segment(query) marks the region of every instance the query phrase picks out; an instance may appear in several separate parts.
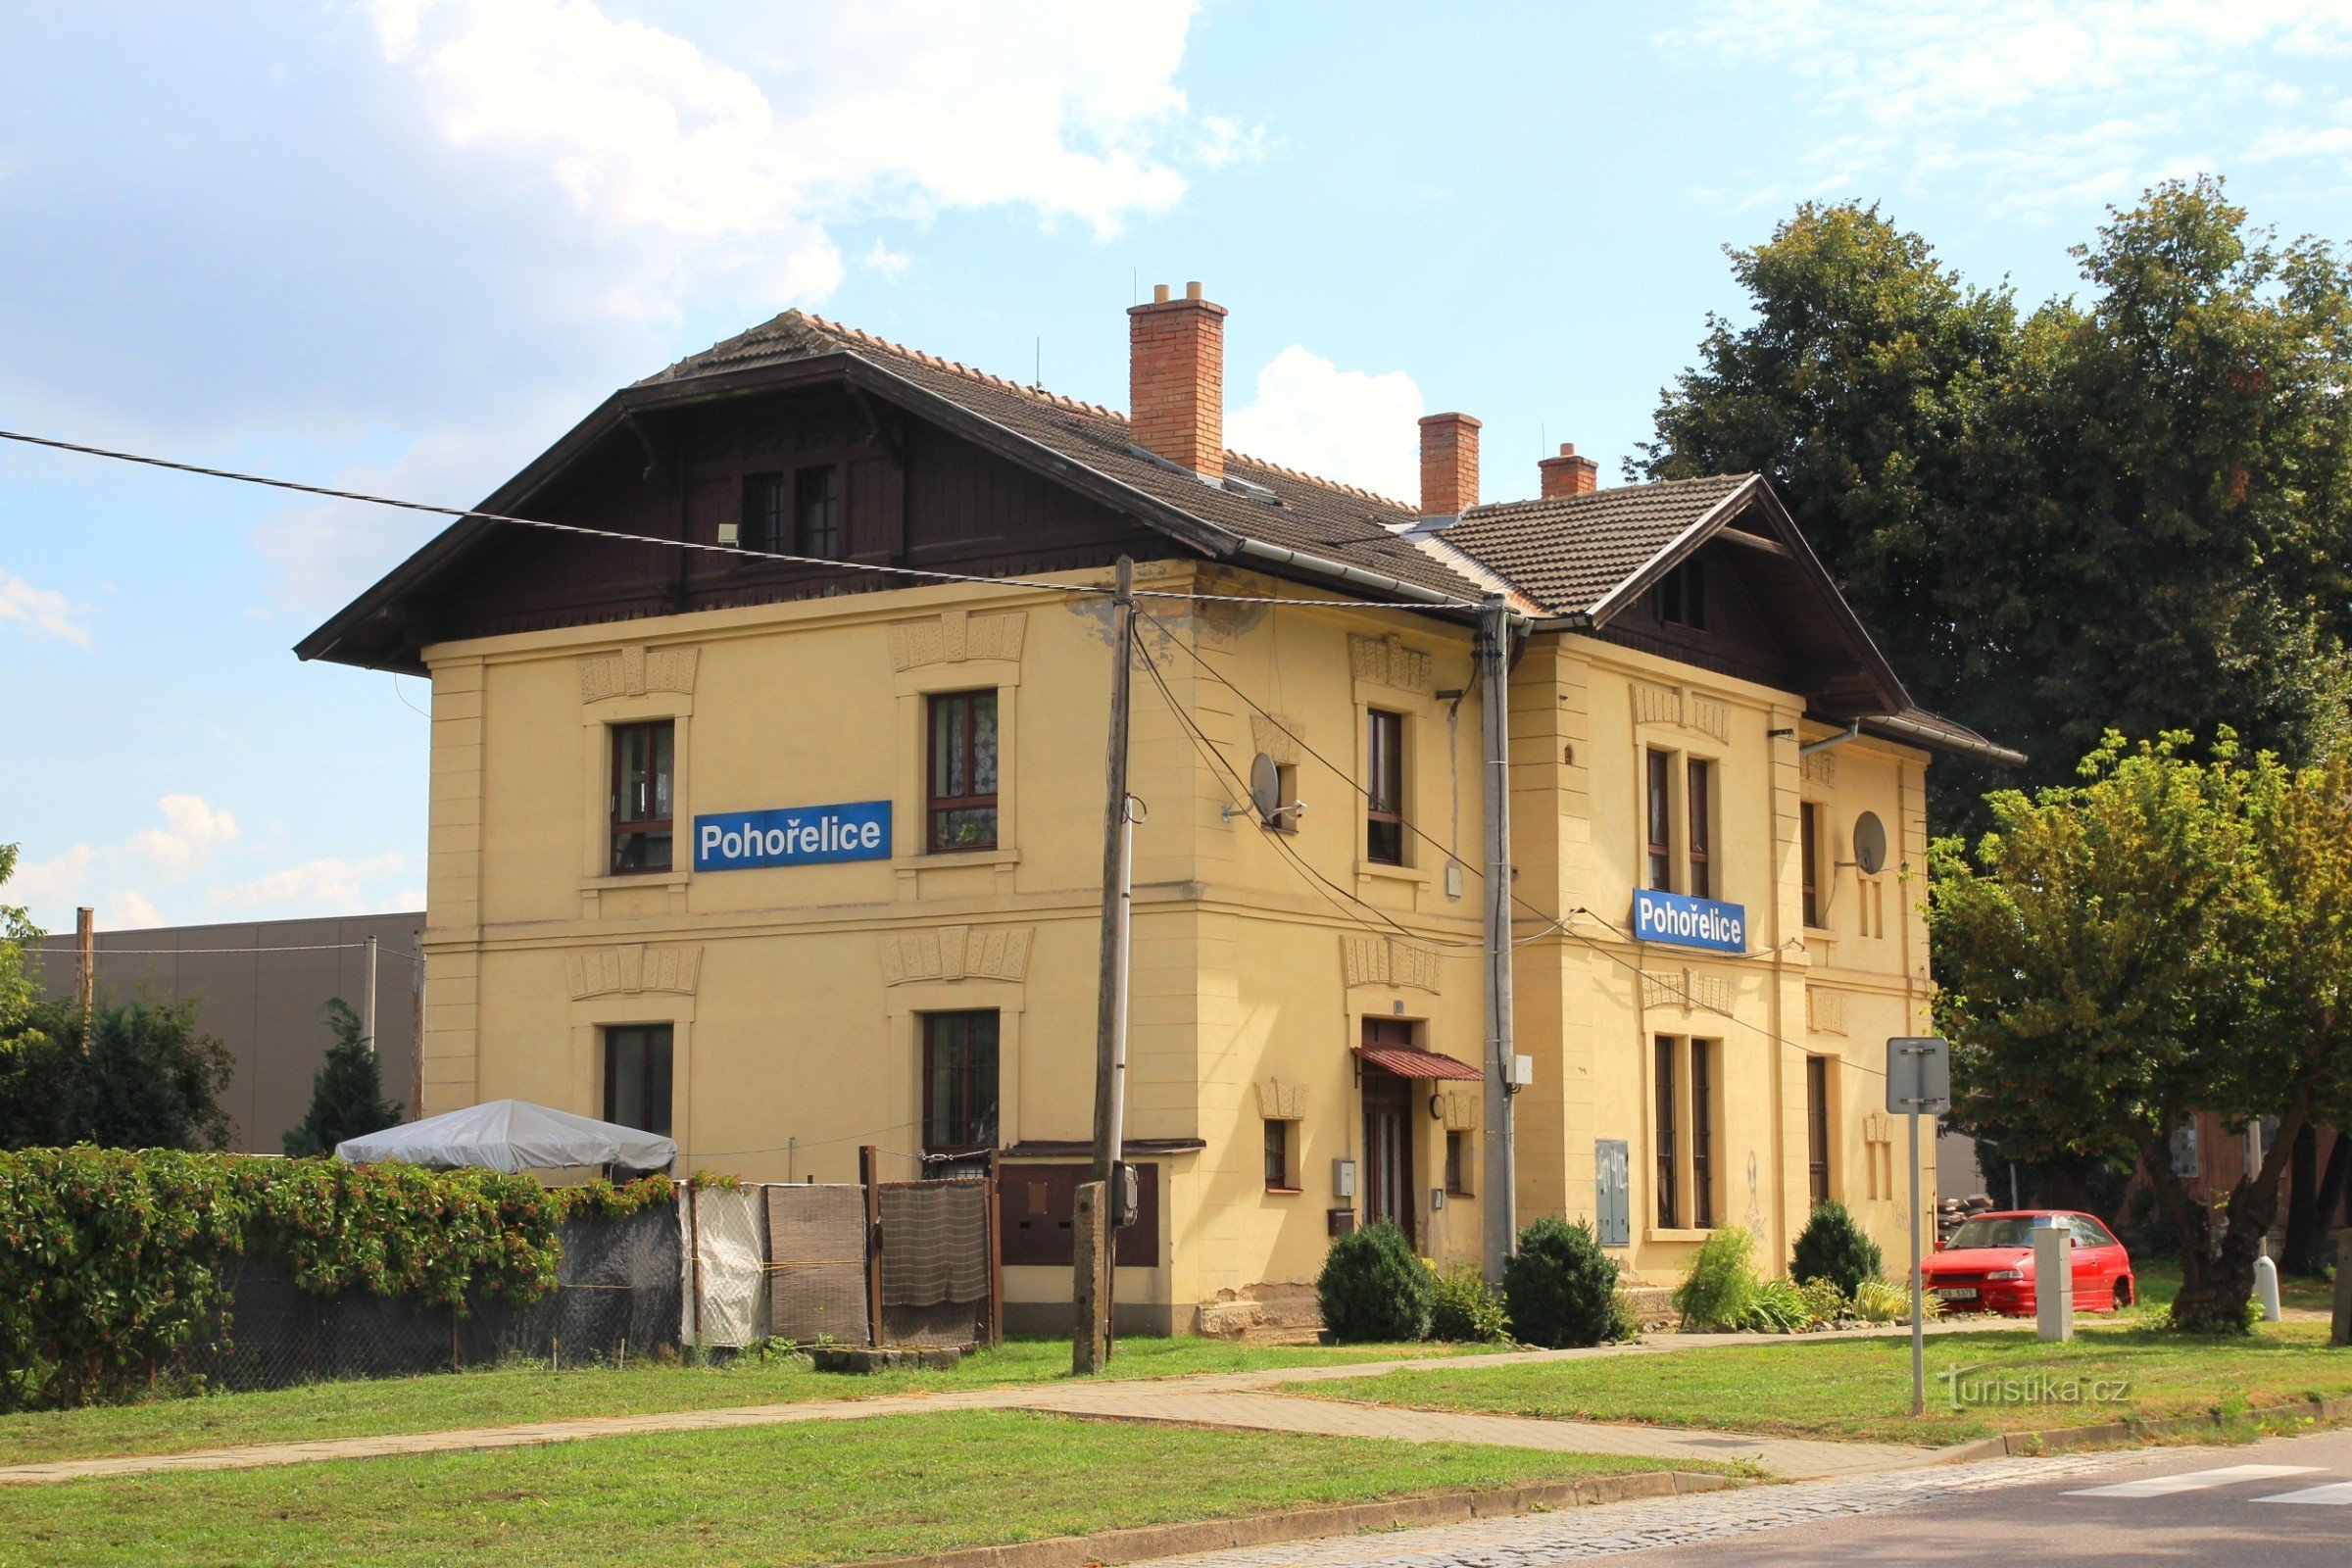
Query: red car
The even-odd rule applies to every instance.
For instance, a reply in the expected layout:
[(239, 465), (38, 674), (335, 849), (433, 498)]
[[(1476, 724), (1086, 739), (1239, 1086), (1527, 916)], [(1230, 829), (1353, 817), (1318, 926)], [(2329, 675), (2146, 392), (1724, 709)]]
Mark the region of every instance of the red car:
[(1985, 1310), (2010, 1315), (2033, 1315), (2036, 1309), (2034, 1238), (2039, 1228), (2064, 1225), (2074, 1233), (2073, 1287), (2076, 1311), (2110, 1311), (2132, 1304), (2136, 1287), (2127, 1250), (2096, 1217), (2077, 1211), (2020, 1210), (1984, 1213), (1970, 1218), (1923, 1263), (1923, 1289), (1953, 1310)]

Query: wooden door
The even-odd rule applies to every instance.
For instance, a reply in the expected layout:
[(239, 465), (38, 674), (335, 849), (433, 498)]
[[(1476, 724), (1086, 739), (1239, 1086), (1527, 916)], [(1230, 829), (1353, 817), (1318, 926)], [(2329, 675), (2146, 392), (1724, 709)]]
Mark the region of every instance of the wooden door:
[(1413, 1206), (1414, 1181), (1412, 1153), (1412, 1082), (1379, 1068), (1365, 1066), (1362, 1079), (1364, 1117), (1364, 1211), (1366, 1222), (1391, 1221), (1418, 1248)]

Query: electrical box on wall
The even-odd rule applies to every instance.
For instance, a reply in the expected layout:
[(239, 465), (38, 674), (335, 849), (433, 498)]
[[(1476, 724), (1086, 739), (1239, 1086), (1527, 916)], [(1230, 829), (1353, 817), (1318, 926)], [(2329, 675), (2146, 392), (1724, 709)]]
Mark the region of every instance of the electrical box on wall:
[(1356, 1192), (1356, 1162), (1349, 1158), (1335, 1158), (1333, 1162), (1332, 1190), (1334, 1198), (1352, 1199)]
[(1446, 1193), (1445, 1187), (1431, 1187), (1429, 1206), (1432, 1212), (1442, 1210), (1446, 1207)]
[(1534, 1083), (1534, 1063), (1533, 1056), (1528, 1054), (1517, 1054), (1512, 1057), (1509, 1082), (1516, 1087), (1525, 1087)]

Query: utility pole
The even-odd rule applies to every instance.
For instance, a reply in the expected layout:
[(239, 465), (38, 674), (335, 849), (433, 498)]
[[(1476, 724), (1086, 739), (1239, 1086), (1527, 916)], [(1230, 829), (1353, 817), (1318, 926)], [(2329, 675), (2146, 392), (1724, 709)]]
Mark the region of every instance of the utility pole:
[(377, 976), (378, 942), (376, 936), (370, 935), (366, 940), (366, 970), (363, 1020), (365, 1038), (370, 1054), (376, 1054)]
[(1507, 687), (1510, 616), (1502, 595), (1488, 595), (1480, 612), (1476, 648), (1482, 686), (1485, 837), (1485, 1018), (1487, 1037), (1484, 1106), (1489, 1157), (1484, 1179), (1490, 1195), (1484, 1208), (1484, 1262), (1487, 1279), (1498, 1283), (1517, 1235), (1514, 1132), (1515, 1054), (1512, 998), (1512, 944)]
[(1073, 1371), (1083, 1376), (1100, 1371), (1108, 1357), (1107, 1317), (1112, 1280), (1113, 1219), (1110, 1187), (1122, 1151), (1123, 1068), (1126, 1004), (1127, 898), (1131, 829), (1128, 784), (1128, 752), (1134, 603), (1132, 559), (1123, 556), (1117, 561), (1110, 622), (1112, 661), (1107, 748), (1093, 1161), (1089, 1191), (1079, 1193), (1079, 1210), (1093, 1221), (1073, 1224)]
[(94, 908), (87, 906), (76, 908), (76, 1004), (81, 1018), (84, 1050), (89, 1048), (89, 1026), (94, 1007), (95, 968)]

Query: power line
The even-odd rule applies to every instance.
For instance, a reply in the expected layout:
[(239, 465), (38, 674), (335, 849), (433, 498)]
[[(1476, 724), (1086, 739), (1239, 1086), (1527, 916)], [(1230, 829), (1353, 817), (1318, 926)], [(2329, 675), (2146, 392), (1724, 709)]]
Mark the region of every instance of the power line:
[[(306, 483), (0, 429), (0, 439), (199, 476), (455, 518), (498, 522), (627, 544), (662, 547), (876, 575), (1107, 598), (1114, 590), (1106, 585), (1060, 583), (1019, 578), (994, 577), (837, 559), (802, 556), (778, 551), (683, 539), (667, 539), (574, 524), (425, 503)], [(1136, 589), (1136, 596), (1185, 602), (1427, 612), (1430, 608), (1477, 609), (1471, 601), (1447, 598), (1443, 604), (1398, 604), (1370, 600), (1300, 599), (1284, 597), (1180, 593), (1166, 590)]]
[[(370, 944), (363, 941), (349, 943), (211, 948), (131, 948), (98, 945), (93, 950), (97, 956), (227, 956), (253, 954), (343, 951), (365, 950)], [(71, 948), (52, 945), (73, 943), (73, 937), (50, 935), (41, 938), (37, 947), (40, 952), (72, 952)], [(378, 943), (379, 954), (416, 960), (418, 954), (393, 948)]]

